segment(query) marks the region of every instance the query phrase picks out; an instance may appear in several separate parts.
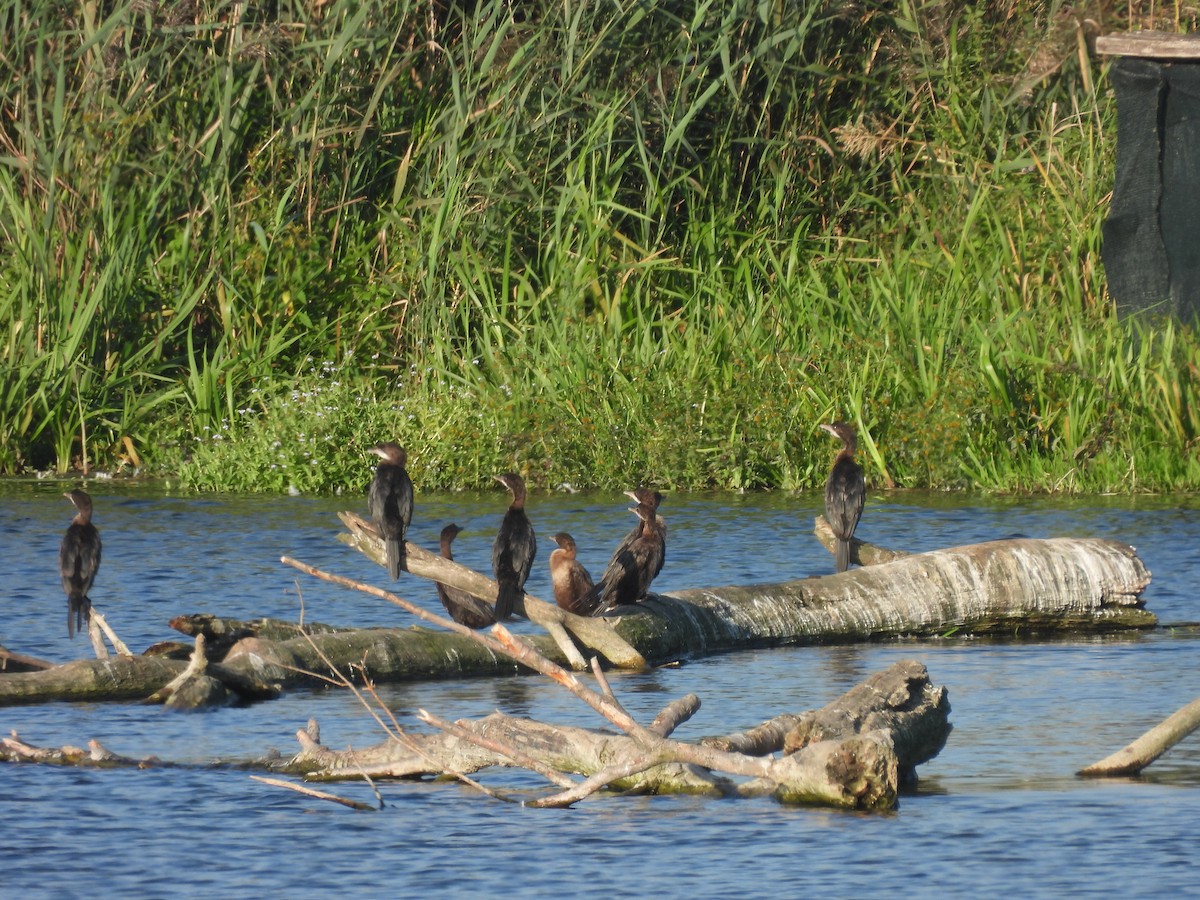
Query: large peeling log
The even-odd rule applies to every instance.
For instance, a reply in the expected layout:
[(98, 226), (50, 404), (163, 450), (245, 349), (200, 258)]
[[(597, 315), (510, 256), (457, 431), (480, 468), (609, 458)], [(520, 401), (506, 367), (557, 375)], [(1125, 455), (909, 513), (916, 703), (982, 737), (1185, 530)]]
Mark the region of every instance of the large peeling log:
[[(861, 641), (891, 635), (965, 635), (1103, 632), (1153, 627), (1157, 621), (1140, 600), (1151, 576), (1131, 546), (1111, 540), (1059, 538), (1003, 540), (920, 554), (902, 555), (856, 541), (852, 555), (876, 564), (838, 574), (779, 583), (686, 590), (650, 595), (646, 602), (620, 608), (616, 631), (648, 661), (655, 662), (750, 646)], [(487, 598), (487, 578), (428, 554), (433, 560), (412, 568), (413, 573), (434, 578)], [(368, 527), (355, 527), (351, 544), (378, 561), (382, 559), (381, 543)], [(821, 518), (816, 531), (829, 531)], [(348, 525), (358, 516), (343, 514)]]
[(1158, 619), (1145, 609), (1140, 597), (1151, 577), (1131, 547), (1112, 540), (1062, 538), (1005, 540), (913, 555), (844, 573), (780, 583), (676, 591), (668, 595), (654, 595), (636, 607), (621, 607), (618, 631), (651, 661), (758, 645), (805, 644), (861, 641), (892, 635), (1034, 635), (1116, 631), (1154, 627)]

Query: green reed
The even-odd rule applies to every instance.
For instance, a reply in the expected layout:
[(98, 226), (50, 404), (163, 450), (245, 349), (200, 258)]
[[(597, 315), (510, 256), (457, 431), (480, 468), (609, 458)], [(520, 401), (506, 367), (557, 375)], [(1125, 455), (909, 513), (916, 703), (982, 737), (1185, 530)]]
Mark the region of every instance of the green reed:
[(749, 1), (513, 5), (487, 0), (464, 9), (405, 3), (277, 4), (267, 11), (202, 2), (182, 21), (170, 9), (115, 3), (90, 19), (0, 0), (6, 54), (28, 69), (0, 89), (9, 117), (0, 128), (0, 228), (13, 251), (1, 261), (0, 472), (80, 460), (142, 459), (204, 489), (333, 491), (365, 485), (367, 447), (384, 437), (403, 441), (425, 487), (484, 486), (498, 470), (520, 469), (537, 485), (810, 488), (821, 484), (832, 451), (816, 423), (842, 417), (856, 423), (873, 483), (905, 486), (1078, 491), (1194, 488), (1198, 341), (1190, 326), (1117, 320), (1105, 295), (1098, 243), (1111, 177), (1115, 110), (1080, 32), (1057, 6), (985, 4), (778, 7)]

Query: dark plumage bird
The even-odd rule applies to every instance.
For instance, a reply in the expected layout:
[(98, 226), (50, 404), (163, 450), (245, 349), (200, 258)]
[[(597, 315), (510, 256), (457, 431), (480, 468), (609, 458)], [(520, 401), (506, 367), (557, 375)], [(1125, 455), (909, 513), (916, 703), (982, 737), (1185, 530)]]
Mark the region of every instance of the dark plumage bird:
[(589, 616), (593, 614), (598, 602), (598, 597), (588, 598), (593, 592), (593, 580), (586, 569), (577, 559), (577, 548), (573, 537), (566, 533), (556, 533), (552, 538), (559, 547), (550, 553), (549, 564), (552, 584), (557, 605), (563, 609), (581, 616)]
[[(661, 572), (665, 559), (666, 522), (656, 513), (664, 497), (663, 493), (645, 488), (640, 488), (624, 493), (637, 502), (639, 506), (644, 506), (654, 513), (653, 526), (656, 530), (658, 535), (657, 553), (653, 560), (653, 578)], [(641, 531), (642, 526), (641, 521), (626, 537), (618, 551), (636, 539)]]
[(526, 489), (523, 479), (514, 473), (495, 476), (511, 493), (512, 499), (493, 544), (492, 559), (493, 573), (498, 585), (495, 613), (498, 622), (510, 618), (516, 602), (523, 594), (523, 588), (532, 566), (536, 552), (536, 542), (534, 530), (525, 512)]
[(842, 421), (831, 424), (821, 424), (821, 428), (841, 441), (842, 448), (835, 458), (826, 486), (825, 495), (825, 515), (835, 537), (835, 563), (837, 572), (844, 572), (849, 568), (850, 543), (864, 508), (866, 493), (865, 479), (862, 467), (855, 461), (856, 443), (856, 433), (852, 426)]
[(623, 541), (614, 555), (596, 589), (599, 593), (598, 614), (615, 606), (635, 603), (645, 596), (649, 586), (661, 566), (664, 555), (664, 532), (660, 530), (659, 521), (651, 505), (641, 503), (631, 510), (639, 517), (639, 525), (632, 541)]
[(406, 462), (406, 451), (396, 443), (386, 442), (371, 448), (370, 452), (380, 457), (381, 461), (377, 467), (368, 492), (368, 502), (370, 513), (380, 535), (384, 539), (386, 562), (390, 577), (394, 580), (399, 578), (400, 571), (407, 568), (405, 548), (406, 533), (411, 520), (413, 509), (413, 486), (405, 468)]
[[(495, 624), (496, 618), (491, 606), (473, 595), (454, 587), (437, 582), (436, 586), (439, 599), (453, 620), (470, 628), (479, 629)], [(452, 542), (462, 530), (457, 524), (449, 524), (443, 528), (440, 537), (440, 549), (442, 557), (453, 561)]]
[(90, 617), (91, 602), (88, 596), (101, 560), (101, 540), (97, 529), (91, 521), (93, 505), (89, 494), (81, 490), (73, 490), (64, 494), (73, 504), (77, 511), (63, 538), (60, 548), (60, 572), (62, 584), (68, 600), (68, 613), (67, 620), (69, 637), (73, 637), (76, 630), (82, 630), (85, 619)]

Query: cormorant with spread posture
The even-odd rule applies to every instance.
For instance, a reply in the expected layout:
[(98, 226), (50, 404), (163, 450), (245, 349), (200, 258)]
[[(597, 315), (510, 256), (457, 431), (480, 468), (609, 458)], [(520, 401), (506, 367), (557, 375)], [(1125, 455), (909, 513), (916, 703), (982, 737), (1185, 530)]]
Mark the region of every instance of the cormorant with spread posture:
[(516, 602), (523, 594), (523, 588), (532, 566), (536, 552), (536, 542), (534, 530), (525, 512), (526, 488), (523, 479), (514, 472), (495, 476), (511, 493), (512, 499), (493, 544), (492, 559), (493, 573), (498, 586), (495, 612), (498, 622), (510, 618)]
[(82, 630), (85, 619), (90, 617), (91, 604), (88, 596), (101, 560), (101, 542), (98, 531), (91, 521), (93, 505), (89, 493), (76, 489), (64, 494), (73, 504), (77, 511), (63, 538), (60, 548), (60, 572), (62, 584), (68, 600), (68, 613), (67, 620), (69, 637), (73, 637), (76, 630)]
[(577, 546), (571, 534), (559, 532), (552, 536), (558, 548), (550, 553), (549, 566), (556, 603), (560, 608), (581, 616), (590, 616), (595, 610), (599, 598), (588, 599), (594, 587), (592, 578), (586, 569), (577, 559)]
[(661, 564), (664, 553), (664, 534), (659, 530), (657, 517), (651, 505), (641, 503), (630, 511), (636, 514), (640, 520), (636, 536), (627, 544), (623, 541), (608, 566), (596, 589), (599, 594), (598, 615), (615, 606), (635, 603), (645, 596), (648, 588)]
[(856, 433), (852, 426), (842, 421), (831, 424), (821, 424), (821, 428), (841, 441), (842, 448), (836, 456), (826, 485), (825, 496), (826, 518), (835, 537), (835, 563), (837, 572), (843, 572), (849, 569), (851, 540), (861, 516), (865, 502), (866, 488), (863, 468), (855, 461), (856, 443)]
[(381, 537), (384, 541), (386, 561), (390, 577), (394, 580), (399, 578), (400, 571), (406, 567), (405, 541), (413, 510), (413, 486), (405, 468), (406, 462), (406, 451), (396, 443), (386, 442), (371, 448), (370, 452), (380, 457), (381, 461), (377, 467), (368, 492), (368, 504), (372, 518)]
[[(454, 621), (474, 629), (481, 629), (494, 624), (496, 620), (491, 606), (465, 591), (436, 581), (436, 588), (441, 602)], [(453, 560), (451, 544), (462, 530), (458, 525), (452, 523), (444, 527), (440, 536), (440, 549), (442, 557), (448, 560)]]

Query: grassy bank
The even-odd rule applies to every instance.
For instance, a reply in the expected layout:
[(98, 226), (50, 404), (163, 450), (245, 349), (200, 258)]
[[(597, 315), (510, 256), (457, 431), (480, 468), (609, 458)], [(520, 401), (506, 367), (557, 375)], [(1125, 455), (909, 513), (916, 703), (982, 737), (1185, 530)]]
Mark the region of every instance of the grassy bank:
[(1, 88), (0, 227), (11, 250), (1, 262), (0, 468), (139, 465), (175, 472), (198, 489), (360, 491), (370, 473), (365, 448), (386, 437), (408, 446), (415, 481), (430, 488), (483, 486), (495, 472), (517, 468), (539, 486), (812, 487), (821, 484), (833, 449), (815, 424), (844, 417), (858, 424), (870, 479), (904, 486), (1012, 490), (1180, 490), (1200, 485), (1195, 448), (1198, 340), (1190, 327), (1118, 321), (1105, 294), (1098, 245), (1112, 179), (1115, 108), (1100, 63), (1086, 52), (1086, 15), (1114, 28), (1151, 24), (1149, 5), (1112, 10), (1055, 4), (779, 6), (754, 2), (539, 4), (479, 3), (466, 12), (428, 4), (277, 4), (270, 13), (200, 2), (185, 17), (141, 3), (79, 7), (0, 0), (6, 55), (24, 74)]

